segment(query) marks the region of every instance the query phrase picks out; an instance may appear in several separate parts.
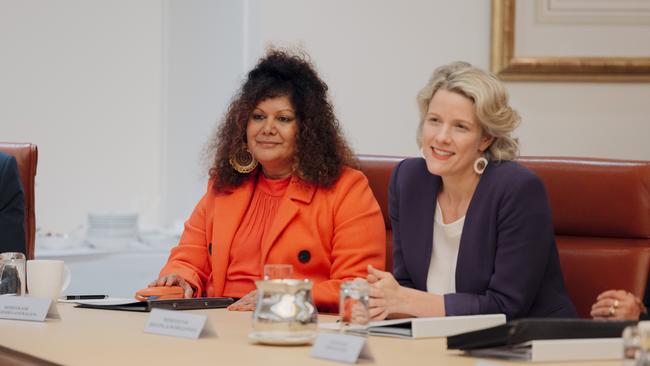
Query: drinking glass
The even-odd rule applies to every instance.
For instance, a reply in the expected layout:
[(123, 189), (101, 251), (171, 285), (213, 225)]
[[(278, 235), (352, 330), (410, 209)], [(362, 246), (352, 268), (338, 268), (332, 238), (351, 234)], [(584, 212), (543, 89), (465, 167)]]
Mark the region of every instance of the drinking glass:
[(339, 319), (341, 331), (363, 334), (367, 334), (367, 328), (370, 318), (369, 316), (368, 293), (369, 286), (366, 280), (358, 278), (356, 279), (343, 282), (340, 287)]
[(285, 279), (292, 279), (293, 268), (291, 264), (265, 264), (264, 267), (264, 273), (263, 278), (264, 280)]
[(622, 335), (623, 341), (623, 366), (650, 366), (650, 321), (642, 321), (635, 325), (627, 326), (624, 330)]
[(636, 366), (637, 361), (640, 357), (640, 340), (638, 327), (635, 325), (630, 325), (625, 328), (622, 335), (623, 339), (623, 366)]
[(0, 295), (6, 294), (21, 295), (25, 295), (25, 254), (18, 252), (7, 252), (0, 254)]
[(279, 279), (256, 281), (257, 293), (257, 304), (253, 316), (253, 331), (248, 337), (252, 340), (259, 343), (281, 345), (294, 345), (312, 343), (317, 333), (317, 311), (311, 294), (312, 284), (311, 280)]

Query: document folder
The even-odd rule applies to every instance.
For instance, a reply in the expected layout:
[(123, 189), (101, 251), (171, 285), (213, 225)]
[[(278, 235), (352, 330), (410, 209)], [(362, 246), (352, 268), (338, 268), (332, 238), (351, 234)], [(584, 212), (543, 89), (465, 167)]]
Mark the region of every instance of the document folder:
[(173, 299), (137, 301), (133, 300), (129, 301), (109, 301), (112, 299), (100, 300), (92, 300), (78, 301), (76, 307), (81, 308), (85, 308), (128, 311), (149, 312), (153, 308), (176, 310), (208, 309), (211, 308), (224, 308), (233, 303), (235, 299), (228, 297), (210, 297), (207, 298)]
[[(470, 331), (486, 328), (505, 323), (506, 319), (504, 314), (487, 314), (483, 315), (455, 316), (442, 317), (408, 318), (369, 322), (367, 329), (369, 334), (373, 335), (406, 338), (420, 338), (443, 337)], [(332, 330), (337, 330), (341, 327), (339, 323), (320, 323), (318, 328)]]
[(368, 328), (368, 332), (373, 335), (390, 336), (409, 338), (443, 337), (475, 330), (486, 328), (505, 323), (506, 319), (504, 314), (487, 314), (485, 315), (455, 316), (443, 317), (413, 318), (400, 319), (371, 322)]
[(610, 338), (620, 338), (625, 327), (638, 323), (635, 321), (569, 319), (530, 318), (511, 321), (505, 324), (490, 328), (455, 335), (447, 338), (447, 349), (471, 350), (494, 347), (512, 347), (536, 340), (544, 340)]

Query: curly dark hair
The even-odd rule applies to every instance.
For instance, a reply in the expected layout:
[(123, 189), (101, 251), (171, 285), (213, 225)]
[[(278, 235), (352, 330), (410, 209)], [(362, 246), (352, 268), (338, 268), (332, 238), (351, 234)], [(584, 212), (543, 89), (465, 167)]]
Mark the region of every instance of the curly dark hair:
[(344, 166), (356, 166), (354, 155), (343, 136), (339, 124), (327, 95), (328, 87), (319, 77), (304, 52), (292, 52), (284, 50), (271, 49), (248, 74), (247, 78), (240, 90), (236, 93), (216, 134), (211, 141), (209, 151), (213, 157), (209, 175), (214, 181), (214, 190), (219, 191), (240, 186), (250, 174), (258, 174), (259, 168), (247, 175), (235, 171), (229, 162), (231, 156), (241, 149), (246, 142), (246, 130), (249, 119), (253, 111), (259, 103), (266, 99), (287, 96), (295, 109), (298, 126), (296, 141), (296, 167), (295, 174), (305, 182), (321, 187), (331, 187), (339, 177)]

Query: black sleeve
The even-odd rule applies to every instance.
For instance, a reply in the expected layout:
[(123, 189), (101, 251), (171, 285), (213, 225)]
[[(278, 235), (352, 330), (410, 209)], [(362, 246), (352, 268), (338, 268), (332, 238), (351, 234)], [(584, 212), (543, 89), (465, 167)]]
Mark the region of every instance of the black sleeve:
[(16, 159), (12, 156), (0, 155), (0, 252), (19, 252), (26, 253), (26, 240), (24, 226), (25, 209), (24, 204), (24, 195), (20, 180)]
[(389, 185), (389, 215), (391, 222), (391, 226), (393, 233), (393, 244), (392, 248), (393, 252), (393, 273), (396, 280), (403, 286), (413, 288), (415, 287), (406, 268), (403, 257), (399, 222), (399, 203), (400, 205), (399, 190), (400, 192), (398, 174), (403, 161), (394, 168)]

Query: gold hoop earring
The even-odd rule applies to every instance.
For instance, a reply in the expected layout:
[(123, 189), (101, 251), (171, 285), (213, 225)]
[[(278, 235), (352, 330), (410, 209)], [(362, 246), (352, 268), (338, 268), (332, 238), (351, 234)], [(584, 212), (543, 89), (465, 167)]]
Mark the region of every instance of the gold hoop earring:
[(258, 165), (258, 161), (254, 157), (250, 151), (245, 147), (231, 155), (229, 162), (233, 169), (238, 172), (242, 174), (247, 174), (253, 171)]
[(488, 164), (488, 160), (484, 157), (481, 156), (475, 160), (473, 168), (474, 170), (478, 175), (482, 175)]

